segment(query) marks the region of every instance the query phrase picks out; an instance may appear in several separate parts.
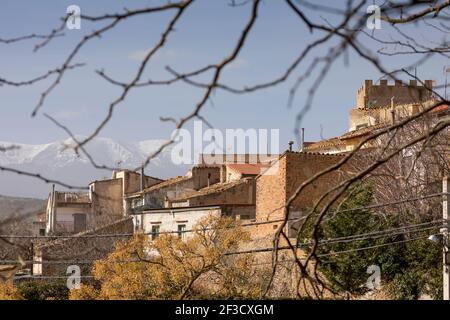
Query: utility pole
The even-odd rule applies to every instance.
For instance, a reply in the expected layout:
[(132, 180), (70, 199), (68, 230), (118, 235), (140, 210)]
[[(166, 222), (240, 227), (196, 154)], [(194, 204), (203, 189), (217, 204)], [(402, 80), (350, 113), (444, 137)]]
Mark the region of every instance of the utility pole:
[(449, 190), (450, 180), (449, 176), (444, 176), (443, 181), (443, 227), (442, 231), (443, 239), (443, 300), (450, 300), (450, 265), (449, 242), (449, 219), (450, 197)]

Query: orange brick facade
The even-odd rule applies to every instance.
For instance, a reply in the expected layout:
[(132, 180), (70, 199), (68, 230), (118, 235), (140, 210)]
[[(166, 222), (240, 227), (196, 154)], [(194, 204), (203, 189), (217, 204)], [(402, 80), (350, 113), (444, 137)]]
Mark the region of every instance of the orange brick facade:
[[(308, 179), (317, 173), (337, 163), (342, 159), (342, 155), (328, 155), (309, 153), (287, 152), (280, 156), (278, 164), (270, 169), (275, 171), (259, 176), (256, 181), (256, 217), (257, 221), (277, 220), (284, 217), (284, 207), (288, 200), (299, 186)], [(340, 179), (342, 174), (335, 171), (325, 175), (317, 180), (312, 184), (306, 187), (293, 202), (290, 210), (295, 216), (300, 215), (313, 206), (316, 201), (328, 190), (337, 184)], [(258, 226), (257, 231), (259, 236), (268, 235), (273, 234), (281, 222), (273, 222), (275, 223)]]

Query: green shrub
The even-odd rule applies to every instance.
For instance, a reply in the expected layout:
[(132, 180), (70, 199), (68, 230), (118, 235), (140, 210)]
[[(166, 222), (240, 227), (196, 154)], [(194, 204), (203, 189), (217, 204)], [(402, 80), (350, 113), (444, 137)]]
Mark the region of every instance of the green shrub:
[(68, 290), (65, 282), (43, 282), (31, 281), (29, 282), (23, 282), (17, 285), (19, 293), (27, 300), (67, 300), (68, 298), (69, 290)]

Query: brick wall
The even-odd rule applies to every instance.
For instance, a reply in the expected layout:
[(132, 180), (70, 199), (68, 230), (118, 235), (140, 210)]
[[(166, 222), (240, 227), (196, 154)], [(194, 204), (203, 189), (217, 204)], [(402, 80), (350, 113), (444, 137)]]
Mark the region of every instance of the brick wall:
[(165, 200), (167, 196), (170, 200), (171, 199), (183, 196), (189, 194), (194, 188), (193, 179), (185, 179), (180, 182), (158, 188), (149, 192), (145, 193), (145, 201), (146, 205), (151, 205), (163, 208), (165, 205)]
[(224, 190), (214, 193), (203, 195), (189, 199), (189, 206), (198, 206), (226, 204), (255, 204), (255, 183), (254, 179), (247, 179), (242, 182), (228, 189)]
[[(284, 218), (284, 206), (288, 200), (302, 183), (317, 173), (325, 169), (341, 160), (343, 156), (291, 152), (287, 152), (280, 158), (277, 171), (270, 174), (263, 175), (257, 178), (256, 183), (256, 221), (276, 220)], [(290, 210), (294, 213), (303, 212), (308, 208), (312, 207), (317, 199), (327, 190), (336, 184), (341, 178), (340, 173), (334, 172), (325, 175), (304, 189), (293, 203)], [(262, 225), (257, 227), (259, 236), (266, 234), (273, 234), (279, 225), (279, 221), (272, 224)]]
[(203, 166), (192, 167), (192, 170), (193, 188), (197, 190), (219, 182), (220, 182), (220, 167), (216, 166), (209, 166), (211, 167)]
[[(113, 178), (119, 178), (123, 179), (123, 186), (124, 194), (131, 194), (140, 191), (141, 185), (141, 174), (136, 172), (125, 170), (121, 171), (115, 172), (114, 171)], [(144, 181), (145, 179), (145, 184), (144, 189), (152, 186), (163, 181), (163, 180), (148, 176), (145, 176)]]

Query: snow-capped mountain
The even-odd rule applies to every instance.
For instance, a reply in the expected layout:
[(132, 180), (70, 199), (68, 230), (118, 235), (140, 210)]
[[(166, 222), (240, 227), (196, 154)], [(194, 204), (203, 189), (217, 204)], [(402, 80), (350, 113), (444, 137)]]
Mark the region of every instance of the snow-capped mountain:
[[(81, 153), (77, 155), (72, 148), (66, 146), (73, 146), (73, 139), (67, 139), (39, 145), (34, 145), (0, 141), (0, 146), (7, 147), (13, 145), (19, 147), (0, 153), (0, 165), (5, 167), (14, 168), (33, 173), (38, 173), (43, 176), (77, 186), (86, 186), (89, 182), (99, 179), (111, 177), (111, 170), (101, 170), (94, 168), (88, 158)], [(85, 148), (97, 164), (130, 169), (138, 167), (147, 156), (155, 151), (163, 144), (165, 140), (149, 140), (138, 142), (120, 142), (107, 138), (97, 138), (87, 144)], [(37, 179), (0, 171), (0, 194), (43, 198), (47, 196), (51, 186)], [(184, 166), (174, 165), (171, 160), (171, 150), (169, 146), (146, 167), (145, 174), (162, 178), (184, 174), (188, 167)], [(76, 136), (76, 140), (82, 140), (82, 136)], [(59, 185), (57, 189), (64, 190)]]

